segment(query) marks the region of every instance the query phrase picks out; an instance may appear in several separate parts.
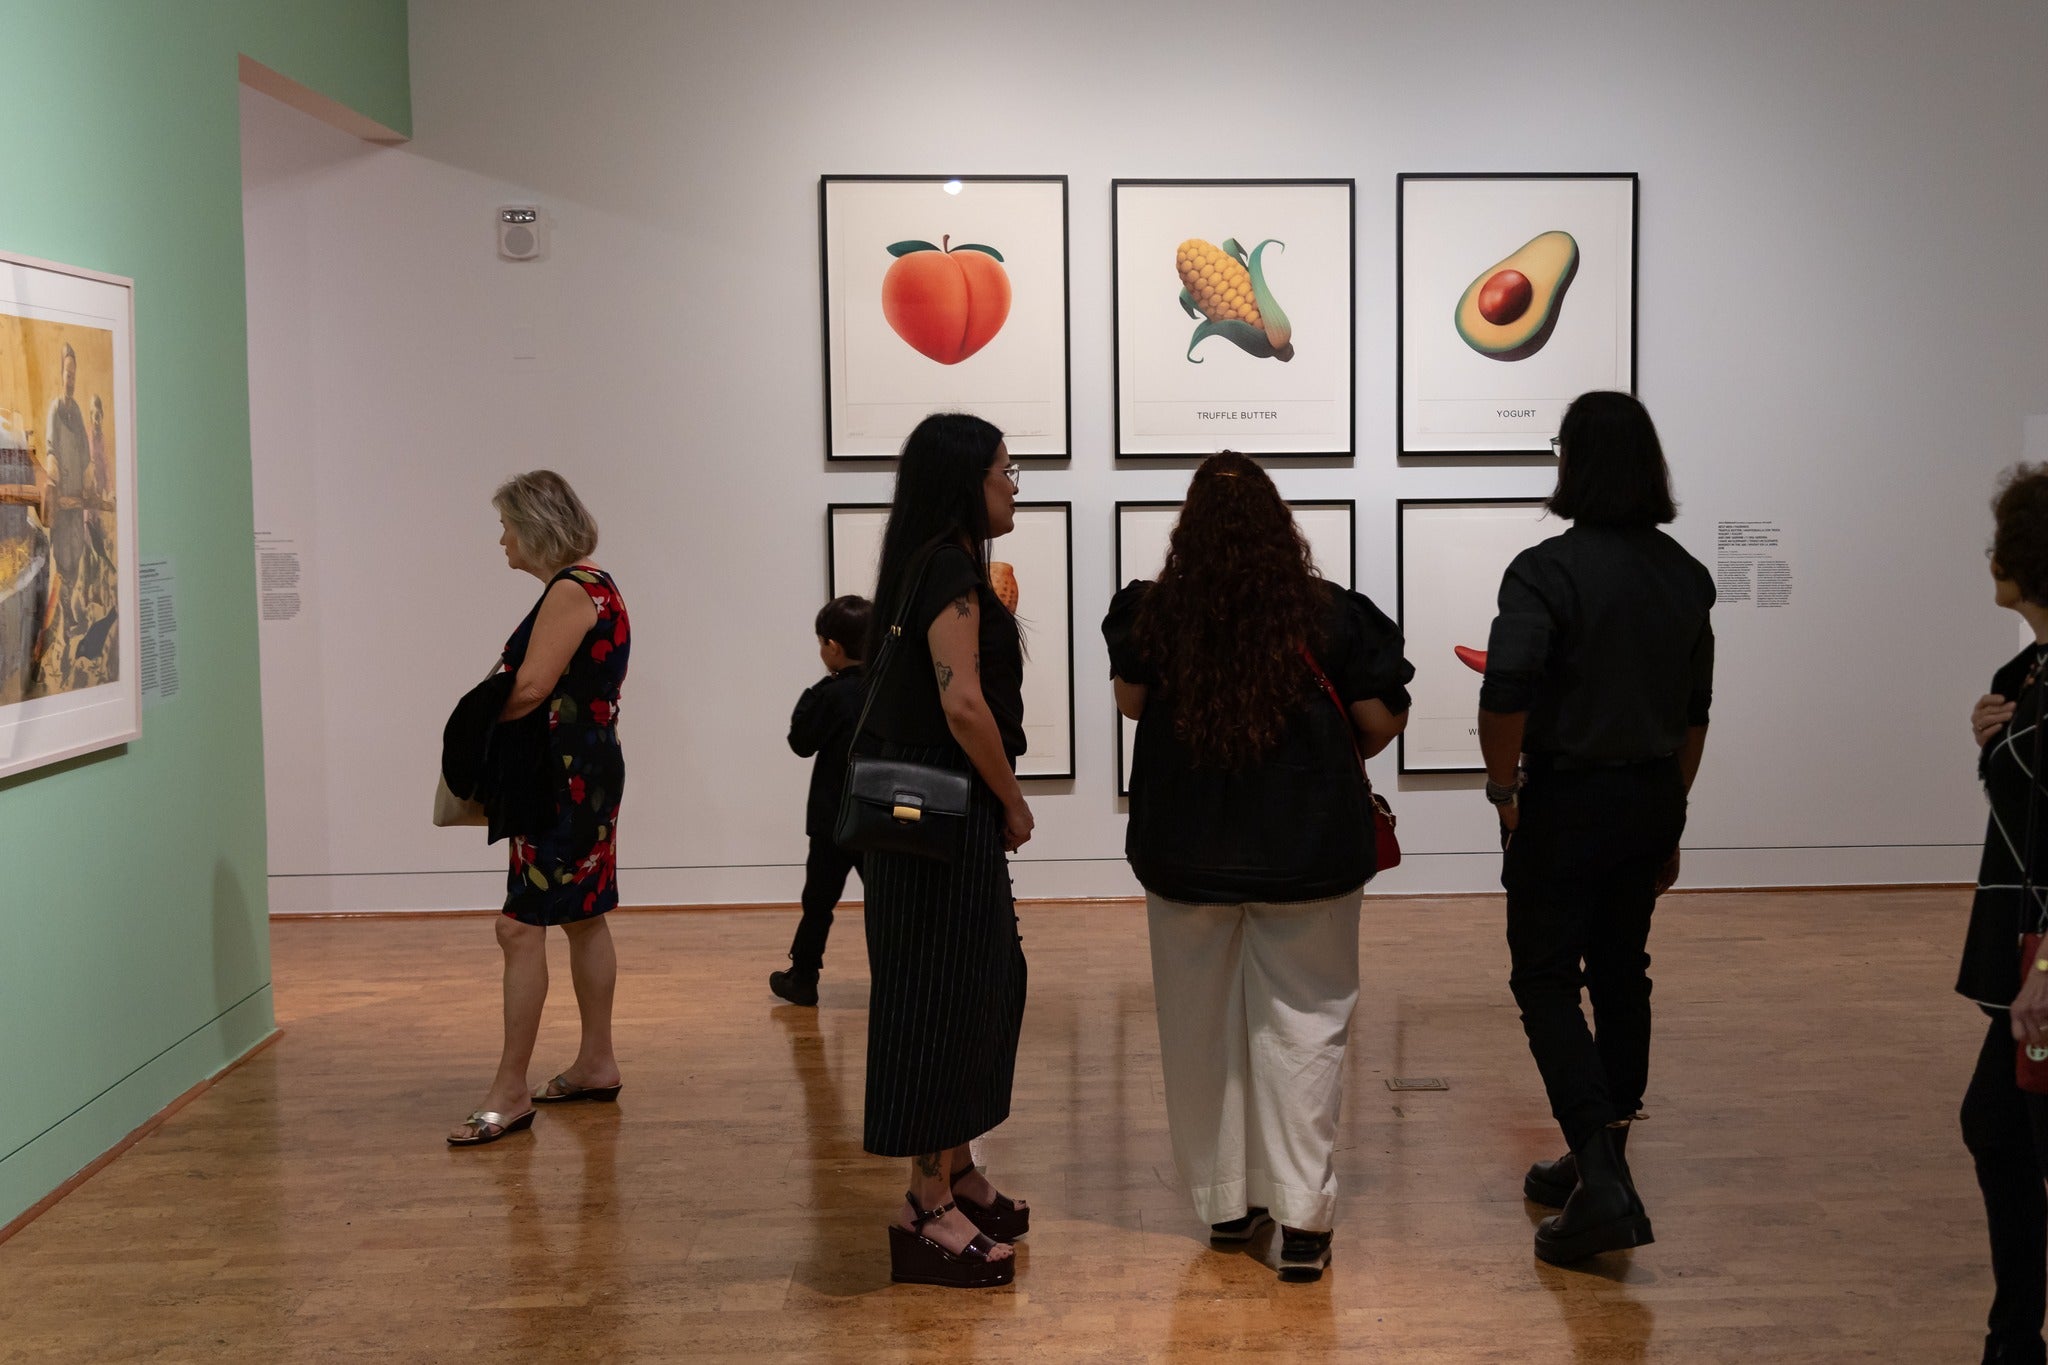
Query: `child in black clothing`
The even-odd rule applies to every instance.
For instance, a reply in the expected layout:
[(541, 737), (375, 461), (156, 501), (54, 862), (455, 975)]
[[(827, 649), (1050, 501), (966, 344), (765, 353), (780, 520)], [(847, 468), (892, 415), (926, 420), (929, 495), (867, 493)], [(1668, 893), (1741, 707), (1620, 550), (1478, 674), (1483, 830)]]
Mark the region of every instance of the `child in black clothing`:
[(775, 996), (794, 1004), (814, 1007), (826, 941), (849, 873), (861, 870), (861, 855), (837, 847), (832, 838), (852, 740), (864, 693), (861, 659), (872, 611), (867, 599), (844, 595), (827, 603), (816, 616), (814, 629), (828, 676), (803, 692), (793, 712), (787, 741), (799, 757), (815, 757), (808, 795), (806, 821), (809, 849), (802, 898), (802, 917), (789, 952), (791, 968), (772, 973), (768, 981)]

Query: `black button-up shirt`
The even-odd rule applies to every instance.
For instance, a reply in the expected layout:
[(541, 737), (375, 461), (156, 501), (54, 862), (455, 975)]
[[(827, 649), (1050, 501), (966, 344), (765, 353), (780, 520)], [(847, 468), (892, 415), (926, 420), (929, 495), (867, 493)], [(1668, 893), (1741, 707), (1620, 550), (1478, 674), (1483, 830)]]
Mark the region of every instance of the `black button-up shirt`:
[(1518, 555), (1503, 578), (1490, 637), (1480, 708), (1500, 714), (1527, 712), (1524, 753), (1568, 764), (1601, 765), (1642, 761), (1672, 755), (1682, 746), (1689, 726), (1706, 726), (1711, 702), (1714, 643), (1709, 615), (1716, 595), (1709, 570), (1658, 529), (1576, 525)]

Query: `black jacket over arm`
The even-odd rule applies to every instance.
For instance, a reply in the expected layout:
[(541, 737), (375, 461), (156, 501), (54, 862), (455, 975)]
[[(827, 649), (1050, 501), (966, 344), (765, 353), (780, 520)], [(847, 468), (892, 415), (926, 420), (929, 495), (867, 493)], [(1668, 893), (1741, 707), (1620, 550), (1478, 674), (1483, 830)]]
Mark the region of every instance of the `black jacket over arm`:
[(550, 822), (553, 812), (552, 790), (545, 767), (548, 744), (546, 710), (544, 706), (514, 721), (497, 721), (515, 685), (516, 675), (507, 669), (491, 676), (462, 696), (444, 726), (441, 775), (454, 795), (483, 803), (489, 820), (488, 843), (511, 835), (536, 835)]

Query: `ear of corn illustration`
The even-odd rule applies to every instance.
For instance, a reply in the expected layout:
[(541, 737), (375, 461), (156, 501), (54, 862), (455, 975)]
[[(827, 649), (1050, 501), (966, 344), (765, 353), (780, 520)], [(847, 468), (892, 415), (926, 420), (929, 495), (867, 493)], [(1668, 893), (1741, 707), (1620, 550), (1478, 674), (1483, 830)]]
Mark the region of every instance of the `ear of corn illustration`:
[(1234, 237), (1218, 247), (1198, 238), (1184, 241), (1176, 251), (1176, 266), (1184, 287), (1179, 294), (1181, 306), (1199, 324), (1190, 340), (1186, 357), (1191, 363), (1203, 363), (1192, 354), (1196, 346), (1209, 336), (1222, 336), (1254, 357), (1292, 360), (1291, 325), (1265, 282), (1262, 254), (1269, 245), (1285, 250), (1285, 244), (1272, 239), (1260, 242), (1248, 255)]

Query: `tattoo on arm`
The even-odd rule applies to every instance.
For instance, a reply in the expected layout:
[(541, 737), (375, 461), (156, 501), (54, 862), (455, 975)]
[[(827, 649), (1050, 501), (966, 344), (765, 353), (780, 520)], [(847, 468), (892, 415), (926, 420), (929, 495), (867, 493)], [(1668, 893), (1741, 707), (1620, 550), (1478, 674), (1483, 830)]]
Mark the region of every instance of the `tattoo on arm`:
[(936, 1178), (942, 1171), (942, 1153), (920, 1154), (913, 1159), (918, 1170), (926, 1179)]
[(968, 617), (971, 613), (974, 600), (973, 594), (969, 593), (954, 599), (950, 604), (957, 617), (964, 618)]
[(977, 650), (972, 657), (972, 663), (973, 669), (977, 677), (980, 675), (980, 655)]
[(943, 661), (933, 661), (939, 689), (942, 693), (948, 690), (955, 671), (951, 666)]

